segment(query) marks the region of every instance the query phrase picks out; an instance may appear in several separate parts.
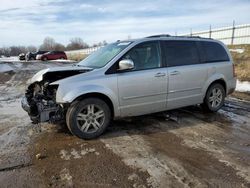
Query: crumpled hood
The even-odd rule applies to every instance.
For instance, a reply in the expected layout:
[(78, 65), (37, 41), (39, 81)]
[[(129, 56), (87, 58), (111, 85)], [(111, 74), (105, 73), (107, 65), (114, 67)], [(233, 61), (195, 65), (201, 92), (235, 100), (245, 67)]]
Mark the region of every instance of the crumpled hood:
[[(29, 79), (27, 83), (30, 84), (34, 83), (35, 82), (39, 82), (43, 80), (46, 75), (51, 74), (55, 75), (55, 78), (60, 72), (60, 78), (58, 79), (61, 79), (78, 74), (90, 71), (92, 68), (85, 67), (79, 66), (66, 66), (64, 67), (56, 67), (44, 69), (38, 72), (30, 79)], [(56, 78), (55, 80), (52, 81), (56, 81)]]

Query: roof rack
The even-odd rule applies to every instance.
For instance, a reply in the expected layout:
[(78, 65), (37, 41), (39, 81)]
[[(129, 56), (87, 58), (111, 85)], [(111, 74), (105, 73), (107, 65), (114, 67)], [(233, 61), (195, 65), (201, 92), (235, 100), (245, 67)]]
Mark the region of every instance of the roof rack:
[(204, 37), (196, 36), (191, 36), (187, 35), (185, 36), (176, 36), (174, 37), (179, 37), (182, 38), (180, 37), (187, 38), (202, 38)]
[(171, 37), (171, 35), (167, 34), (161, 34), (159, 35), (154, 35), (146, 37), (147, 38), (151, 38), (164, 37)]
[(146, 38), (150, 38), (165, 37), (170, 37), (185, 38), (196, 38), (207, 39), (211, 39), (212, 41), (212, 38), (208, 38), (197, 36), (191, 36), (187, 35), (185, 36), (172, 36), (168, 34), (162, 34), (158, 35), (154, 35), (146, 37)]

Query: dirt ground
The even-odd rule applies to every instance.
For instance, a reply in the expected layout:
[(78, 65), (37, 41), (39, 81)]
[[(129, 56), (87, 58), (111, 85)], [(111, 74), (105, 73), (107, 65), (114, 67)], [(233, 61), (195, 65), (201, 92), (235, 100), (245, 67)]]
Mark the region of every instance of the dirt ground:
[(35, 64), (27, 63), (7, 63), (14, 70), (4, 73), (0, 73), (0, 179), (1, 187), (134, 187), (138, 188), (147, 187), (232, 187), (250, 187), (250, 102), (228, 97), (223, 108), (216, 113), (204, 113), (199, 106), (194, 106), (180, 109), (165, 113), (160, 113), (144, 116), (114, 121), (103, 136), (95, 140), (85, 141), (71, 135), (64, 124), (53, 125), (48, 123), (36, 125), (31, 123), (27, 114), (21, 109), (20, 100), (24, 92), (26, 80), (39, 69), (49, 67), (66, 65), (58, 62), (53, 64), (39, 63)]

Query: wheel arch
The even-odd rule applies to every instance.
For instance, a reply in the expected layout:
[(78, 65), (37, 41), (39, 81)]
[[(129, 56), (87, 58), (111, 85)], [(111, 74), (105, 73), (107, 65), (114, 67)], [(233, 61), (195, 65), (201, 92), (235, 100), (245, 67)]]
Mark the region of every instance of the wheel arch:
[(227, 94), (227, 86), (225, 80), (222, 78), (218, 79), (217, 79), (213, 81), (209, 84), (207, 88), (204, 97), (203, 95), (203, 100), (204, 100), (209, 89), (212, 85), (217, 83), (222, 85), (225, 91), (226, 96)]
[(115, 114), (114, 107), (114, 105), (111, 99), (106, 95), (102, 93), (94, 92), (90, 92), (92, 93), (86, 93), (79, 96), (75, 99), (73, 100), (71, 104), (72, 104), (79, 101), (83, 100), (87, 98), (98, 98), (104, 101), (109, 107), (111, 111), (112, 118), (114, 118)]

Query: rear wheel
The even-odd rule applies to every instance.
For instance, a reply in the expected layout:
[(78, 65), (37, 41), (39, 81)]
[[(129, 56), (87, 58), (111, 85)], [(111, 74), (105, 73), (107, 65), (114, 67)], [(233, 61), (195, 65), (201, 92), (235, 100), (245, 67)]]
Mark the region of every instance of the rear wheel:
[(221, 84), (215, 83), (216, 84), (212, 84), (207, 91), (204, 101), (204, 104), (203, 102), (202, 106), (206, 111), (212, 112), (216, 112), (217, 111), (223, 106), (225, 97), (225, 90), (223, 86)]
[(106, 129), (110, 122), (111, 118), (111, 112), (109, 107), (103, 100), (96, 98), (88, 98), (81, 101), (78, 101), (72, 104), (69, 108), (66, 115), (66, 122), (68, 127), (72, 134), (73, 134), (80, 138), (85, 139), (90, 139), (95, 138), (101, 135)]

